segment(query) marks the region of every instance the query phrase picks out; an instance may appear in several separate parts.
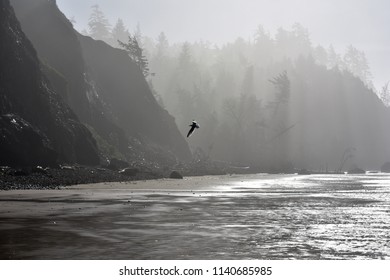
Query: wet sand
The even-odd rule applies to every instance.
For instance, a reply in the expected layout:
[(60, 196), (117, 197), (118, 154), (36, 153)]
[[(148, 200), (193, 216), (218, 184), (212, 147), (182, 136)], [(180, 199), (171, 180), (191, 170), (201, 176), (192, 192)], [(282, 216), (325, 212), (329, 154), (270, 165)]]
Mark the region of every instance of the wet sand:
[[(128, 203), (129, 199), (135, 195), (152, 195), (156, 193), (168, 195), (172, 194), (185, 193), (192, 195), (194, 191), (200, 192), (223, 190), (223, 186), (233, 185), (240, 182), (258, 180), (262, 178), (280, 178), (282, 175), (255, 174), (257, 175), (239, 175), (205, 176), (187, 177), (182, 180), (178, 179), (162, 179), (124, 182), (111, 182), (88, 184), (83, 184), (64, 187), (57, 189), (29, 190), (22, 190), (0, 191), (0, 196), (1, 208), (0, 218), (19, 218), (23, 217), (30, 218), (46, 218), (58, 215), (73, 215), (86, 214), (86, 209), (95, 213), (106, 212), (104, 205), (110, 204), (114, 205), (124, 203)], [(290, 177), (293, 175), (285, 175), (281, 177)]]
[(0, 259), (6, 259), (386, 259), (390, 258), (390, 238), (387, 233), (390, 228), (389, 207), (390, 176), (384, 174), (354, 175), (259, 175), (246, 175), (189, 177), (182, 180), (166, 179), (120, 183), (104, 183), (72, 186), (56, 190), (21, 190), (0, 192)]

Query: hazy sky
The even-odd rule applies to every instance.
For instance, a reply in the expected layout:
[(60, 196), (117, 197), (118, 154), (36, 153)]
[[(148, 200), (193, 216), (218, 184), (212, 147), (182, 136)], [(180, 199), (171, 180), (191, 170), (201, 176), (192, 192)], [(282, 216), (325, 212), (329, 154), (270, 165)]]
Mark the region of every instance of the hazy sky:
[(390, 33), (388, 29), (390, 25), (390, 0), (384, 0), (57, 0), (59, 7), (69, 18), (73, 16), (76, 21), (75, 27), (79, 30), (86, 29), (92, 5), (98, 4), (113, 25), (118, 18), (122, 18), (130, 31), (134, 31), (135, 27), (139, 21), (143, 34), (156, 39), (160, 32), (164, 31), (170, 42), (177, 42), (202, 40), (219, 44), (234, 40), (240, 36), (246, 39), (251, 39), (258, 25), (262, 25), (273, 34), (281, 26), (288, 28), (297, 21), (309, 30), (313, 45), (320, 44), (327, 48), (331, 43), (339, 52), (343, 52), (346, 47), (351, 44), (366, 53), (374, 78), (374, 83), (377, 88), (381, 87), (385, 82), (390, 80)]

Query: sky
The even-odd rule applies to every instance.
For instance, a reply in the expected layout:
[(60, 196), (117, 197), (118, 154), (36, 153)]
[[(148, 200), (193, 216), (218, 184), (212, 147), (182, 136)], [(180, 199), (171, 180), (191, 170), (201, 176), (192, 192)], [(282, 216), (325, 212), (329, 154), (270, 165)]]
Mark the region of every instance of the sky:
[(289, 28), (295, 23), (299, 23), (309, 30), (310, 36), (314, 46), (319, 44), (327, 48), (331, 43), (339, 53), (343, 53), (347, 46), (352, 45), (365, 52), (369, 62), (375, 87), (379, 89), (390, 80), (390, 33), (387, 29), (390, 25), (390, 0), (384, 0), (81, 0), (57, 0), (57, 4), (68, 18), (72, 17), (76, 20), (75, 28), (80, 31), (86, 28), (92, 5), (97, 4), (113, 26), (118, 18), (122, 19), (132, 33), (139, 22), (142, 34), (155, 39), (162, 30), (166, 34), (170, 42), (192, 42), (201, 40), (220, 45), (227, 42), (232, 42), (237, 38), (252, 39), (257, 27), (261, 25), (272, 34), (280, 27)]

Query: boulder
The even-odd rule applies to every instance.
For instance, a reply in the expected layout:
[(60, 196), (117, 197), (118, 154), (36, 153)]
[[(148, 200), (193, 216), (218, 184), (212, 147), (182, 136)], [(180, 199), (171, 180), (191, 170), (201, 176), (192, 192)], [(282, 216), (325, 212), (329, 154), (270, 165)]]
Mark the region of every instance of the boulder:
[(348, 172), (348, 174), (365, 174), (366, 172), (366, 171), (362, 169), (355, 167), (357, 168), (350, 169)]
[(381, 166), (381, 172), (390, 173), (390, 162), (387, 162)]
[(183, 176), (177, 171), (172, 171), (170, 175), (170, 178), (175, 179), (183, 179)]
[(306, 169), (301, 169), (296, 172), (300, 175), (309, 175), (312, 173)]

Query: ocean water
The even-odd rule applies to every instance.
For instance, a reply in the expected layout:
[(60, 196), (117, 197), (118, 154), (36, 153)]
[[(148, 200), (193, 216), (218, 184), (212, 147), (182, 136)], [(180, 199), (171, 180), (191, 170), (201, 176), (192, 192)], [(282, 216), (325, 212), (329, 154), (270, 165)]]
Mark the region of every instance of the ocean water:
[[(390, 259), (390, 175), (377, 173), (358, 175), (307, 175), (277, 176), (266, 175), (252, 176), (247, 180), (244, 175), (220, 184), (214, 181), (210, 186), (188, 190), (152, 190), (122, 191), (106, 200), (104, 192), (90, 197), (76, 195), (70, 200), (56, 200), (56, 207), (62, 209), (46, 215), (30, 217), (0, 217), (0, 259), (314, 259)], [(42, 201), (30, 201), (30, 208), (38, 207)], [(11, 203), (5, 199), (1, 203)]]

